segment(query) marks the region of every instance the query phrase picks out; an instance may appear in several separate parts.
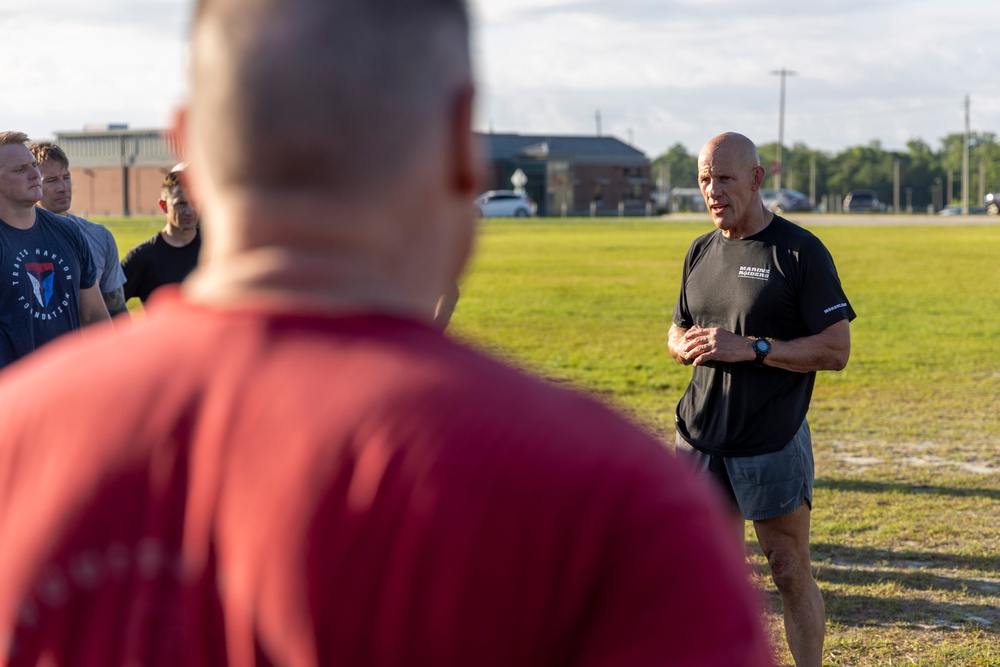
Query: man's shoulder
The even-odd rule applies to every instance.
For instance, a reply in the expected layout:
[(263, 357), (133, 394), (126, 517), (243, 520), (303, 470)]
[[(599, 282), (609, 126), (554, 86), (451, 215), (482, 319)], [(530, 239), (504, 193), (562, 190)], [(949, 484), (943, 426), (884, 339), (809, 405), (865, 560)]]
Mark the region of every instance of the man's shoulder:
[(83, 231), (80, 226), (73, 221), (64, 216), (58, 215), (36, 205), (36, 225), (50, 230), (63, 237), (70, 237), (77, 241), (87, 242)]
[(468, 437), (485, 442), (490, 441), (500, 449), (520, 452), (530, 459), (551, 463), (561, 470), (570, 459), (583, 467), (586, 460), (596, 467), (632, 457), (655, 459), (664, 453), (662, 445), (648, 432), (596, 398), (570, 385), (553, 378), (539, 377), (460, 344), (445, 340), (439, 352), (440, 363), (446, 370), (446, 381), (434, 402), (451, 406), (446, 412), (448, 421), (459, 419)]
[(139, 255), (144, 255), (155, 252), (159, 245), (166, 245), (161, 241), (160, 232), (156, 233), (138, 243), (130, 249), (123, 260), (125, 262)]
[[(113, 363), (126, 369), (159, 356), (164, 341), (173, 339), (179, 327), (190, 333), (188, 353), (182, 362), (156, 363), (155, 372), (125, 372), (130, 381), (161, 383), (156, 374), (178, 373), (178, 367), (191, 366), (185, 374), (191, 387), (214, 379), (198, 376), (208, 359), (219, 359), (219, 341), (227, 341), (225, 355), (254, 357), (259, 365), (296, 376), (294, 393), (310, 394), (324, 386), (323, 395), (350, 395), (360, 414), (376, 414), (380, 424), (404, 431), (426, 429), (504, 448), (516, 442), (521, 450), (560, 451), (572, 459), (585, 450), (596, 450), (634, 440), (650, 447), (654, 438), (590, 397), (529, 374), (446, 337), (430, 326), (386, 316), (330, 317), (232, 309), (219, 310), (189, 304), (173, 289), (151, 300), (146, 322), (121, 335), (92, 336), (89, 345), (57, 346), (35, 360), (37, 378), (60, 368), (66, 386), (73, 383), (64, 370), (88, 365), (84, 359), (110, 354), (133, 361)], [(272, 375), (251, 373), (242, 379), (247, 393), (273, 394)]]
[(714, 229), (698, 236), (692, 241), (689, 247), (689, 252), (693, 252), (696, 253), (703, 250), (714, 242), (718, 238), (722, 235), (718, 229)]
[(786, 243), (801, 245), (822, 245), (820, 239), (811, 231), (804, 227), (778, 215), (775, 215), (770, 226), (771, 236)]
[(67, 213), (65, 217), (74, 222), (79, 226), (86, 231), (92, 232), (96, 235), (105, 236), (103, 235), (113, 236), (110, 230), (105, 226), (101, 224), (76, 215), (72, 213)]
[(92, 227), (99, 227), (103, 229), (103, 226), (82, 217), (69, 212), (67, 212), (64, 217), (67, 219), (72, 221), (82, 228), (86, 229)]
[(85, 234), (89, 237), (99, 241), (105, 245), (113, 244), (117, 249), (117, 244), (111, 231), (106, 227), (100, 223), (94, 222), (71, 213), (67, 213), (66, 217), (78, 225)]
[(75, 231), (79, 231), (79, 227), (71, 221), (65, 216), (58, 215), (39, 206), (35, 206), (36, 224), (58, 229), (70, 229)]

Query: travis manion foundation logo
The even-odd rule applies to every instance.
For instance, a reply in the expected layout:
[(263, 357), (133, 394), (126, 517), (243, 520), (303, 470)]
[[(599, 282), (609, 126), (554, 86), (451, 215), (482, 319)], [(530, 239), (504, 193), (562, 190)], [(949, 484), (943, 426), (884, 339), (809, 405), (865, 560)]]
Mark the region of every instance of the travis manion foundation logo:
[(16, 254), (12, 276), (12, 286), (20, 293), (17, 300), (19, 307), (29, 311), (32, 318), (38, 320), (54, 320), (65, 314), (71, 302), (69, 289), (72, 289), (74, 277), (71, 264), (57, 254), (48, 250), (36, 249), (24, 249)]

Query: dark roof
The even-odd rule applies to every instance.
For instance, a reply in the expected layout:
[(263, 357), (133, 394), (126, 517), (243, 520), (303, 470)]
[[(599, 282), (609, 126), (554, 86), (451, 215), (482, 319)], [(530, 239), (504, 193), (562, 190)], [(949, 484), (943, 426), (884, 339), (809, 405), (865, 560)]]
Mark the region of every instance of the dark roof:
[(489, 133), (477, 135), (484, 140), (488, 157), (494, 160), (525, 158), (539, 158), (574, 159), (578, 161), (585, 161), (629, 163), (644, 163), (648, 161), (644, 153), (612, 136), (573, 136), (502, 134)]

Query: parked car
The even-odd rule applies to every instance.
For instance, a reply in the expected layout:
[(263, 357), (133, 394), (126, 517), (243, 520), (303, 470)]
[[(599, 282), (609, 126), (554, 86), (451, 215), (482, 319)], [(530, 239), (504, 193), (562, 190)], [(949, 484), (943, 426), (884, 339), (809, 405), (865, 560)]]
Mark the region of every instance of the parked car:
[(812, 211), (813, 205), (808, 196), (795, 190), (781, 188), (780, 191), (775, 189), (761, 189), (761, 195), (762, 201), (765, 207), (777, 214), (781, 214), (785, 212), (804, 211)]
[(992, 215), (996, 215), (1000, 214), (1000, 192), (996, 192), (987, 194), (984, 199), (984, 203), (987, 214)]
[[(963, 211), (961, 206), (949, 206), (942, 209), (939, 213), (939, 215), (944, 216), (963, 215)], [(983, 207), (969, 207), (967, 211), (968, 215), (982, 215), (987, 213), (987, 209)]]
[(843, 211), (848, 213), (865, 212), (878, 212), (886, 210), (884, 206), (879, 200), (874, 190), (852, 190), (845, 198), (843, 202)]
[(534, 201), (525, 194), (507, 190), (496, 190), (483, 193), (475, 201), (480, 217), (527, 217), (534, 216), (537, 211), (537, 207)]

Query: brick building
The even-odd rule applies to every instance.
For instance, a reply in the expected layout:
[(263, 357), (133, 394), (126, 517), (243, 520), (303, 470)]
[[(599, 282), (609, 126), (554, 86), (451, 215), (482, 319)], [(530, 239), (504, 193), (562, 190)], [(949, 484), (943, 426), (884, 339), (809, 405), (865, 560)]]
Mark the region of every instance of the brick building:
[[(524, 190), (537, 202), (539, 215), (590, 215), (645, 214), (650, 197), (650, 163), (644, 153), (613, 137), (500, 134), (478, 134), (483, 142), (488, 160), (488, 189), (512, 189), (510, 177), (519, 169), (529, 178)], [(131, 129), (123, 125), (89, 126), (82, 131), (58, 131), (55, 140), (69, 157), (74, 184), (72, 212), (84, 216), (161, 216), (157, 202), (162, 178), (178, 160), (169, 132), (158, 129)]]
[(55, 141), (64, 151), (69, 159), (73, 181), (72, 212), (82, 216), (156, 216), (163, 215), (157, 204), (164, 175), (178, 162), (169, 133), (163, 130), (151, 129), (129, 129), (124, 125), (89, 126), (82, 131), (57, 131)]
[(632, 215), (645, 215), (650, 197), (650, 162), (644, 153), (613, 137), (607, 136), (570, 136), (499, 134), (480, 134), (488, 160), (488, 189), (512, 189), (511, 176), (519, 169), (529, 178), (524, 190), (537, 203), (539, 215), (602, 215), (616, 215), (621, 212)]

